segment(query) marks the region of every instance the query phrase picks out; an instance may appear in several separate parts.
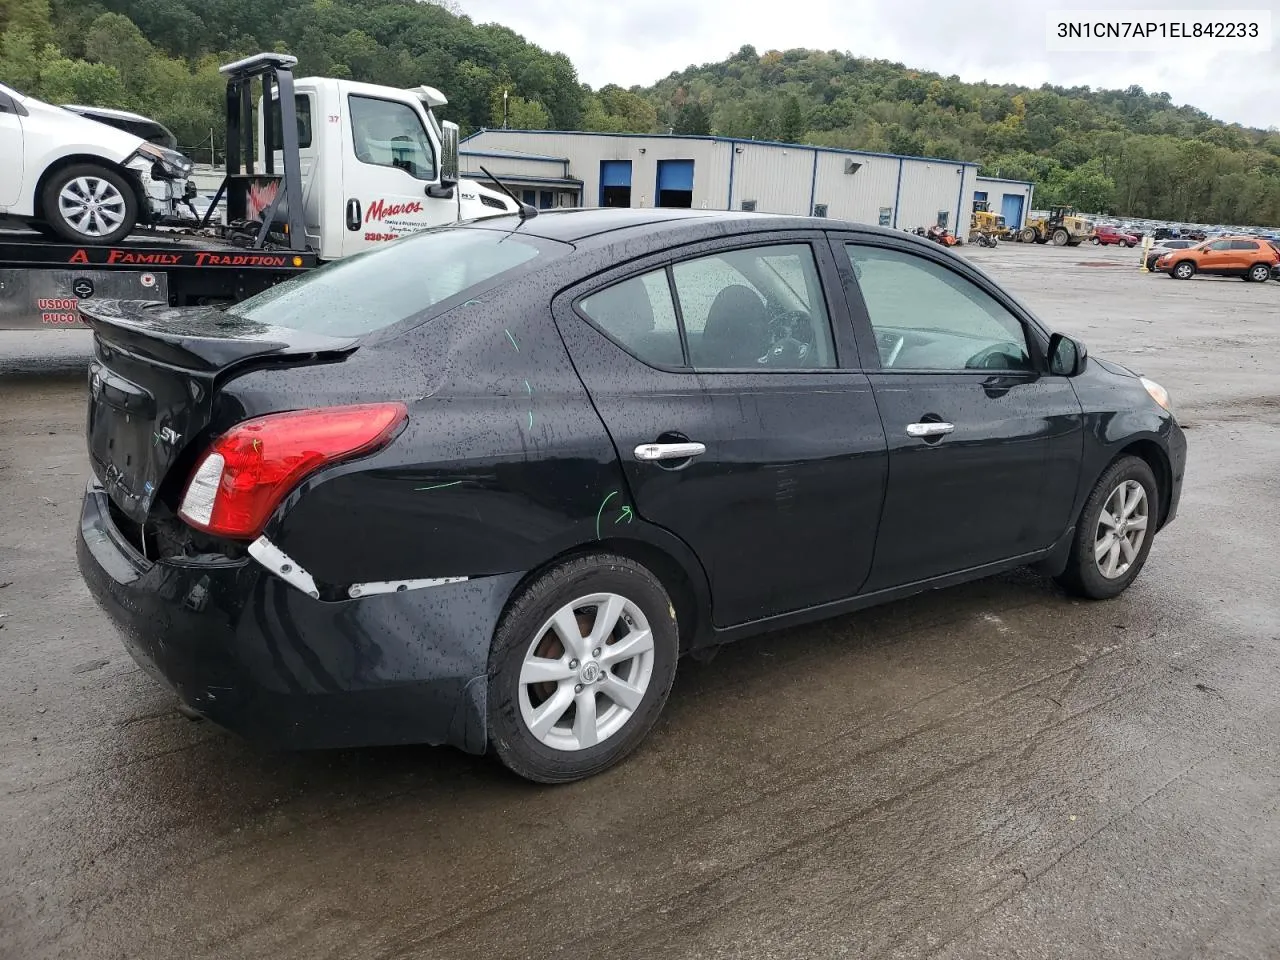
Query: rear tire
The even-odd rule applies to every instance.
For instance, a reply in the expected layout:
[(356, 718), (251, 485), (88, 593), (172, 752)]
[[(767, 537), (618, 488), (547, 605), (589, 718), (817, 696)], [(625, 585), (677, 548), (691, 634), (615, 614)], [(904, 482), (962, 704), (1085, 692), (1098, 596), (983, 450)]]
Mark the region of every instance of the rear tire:
[[(1098, 481), (1082, 509), (1065, 571), (1056, 579), (1068, 592), (1091, 599), (1111, 599), (1127, 589), (1143, 568), (1155, 537), (1160, 499), (1157, 483), (1148, 464), (1136, 456), (1124, 456), (1109, 467)], [(1141, 487), (1141, 497), (1134, 492)]]
[(1253, 282), (1264, 282), (1271, 278), (1271, 269), (1268, 265), (1262, 264), (1255, 264), (1246, 275), (1246, 279)]
[[(490, 653), (488, 711), (490, 745), (502, 763), (519, 776), (540, 783), (565, 783), (597, 774), (623, 759), (644, 739), (661, 712), (674, 680), (679, 649), (678, 626), (672, 602), (658, 578), (637, 562), (615, 555), (599, 554), (571, 559), (540, 575), (517, 593), (496, 629)], [(649, 635), (648, 651), (611, 659), (609, 648), (641, 650), (644, 632)]]
[(1019, 235), (1019, 241), (1026, 243), (1032, 243), (1037, 241), (1037, 231), (1032, 228), (1024, 228)]
[(138, 200), (133, 187), (121, 174), (104, 166), (93, 164), (77, 164), (55, 172), (46, 182), (41, 195), (44, 219), (52, 231), (61, 239), (69, 243), (112, 245), (127, 236), (136, 226), (138, 214)]

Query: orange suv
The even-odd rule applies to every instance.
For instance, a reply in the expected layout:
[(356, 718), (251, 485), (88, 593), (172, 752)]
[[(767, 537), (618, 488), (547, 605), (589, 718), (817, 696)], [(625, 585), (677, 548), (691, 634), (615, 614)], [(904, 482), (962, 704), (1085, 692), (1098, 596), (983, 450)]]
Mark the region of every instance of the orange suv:
[(1198, 273), (1228, 276), (1238, 276), (1250, 281), (1259, 282), (1269, 280), (1275, 266), (1280, 263), (1280, 254), (1267, 241), (1254, 237), (1218, 237), (1187, 249), (1168, 251), (1156, 261), (1156, 269), (1176, 279), (1190, 279)]

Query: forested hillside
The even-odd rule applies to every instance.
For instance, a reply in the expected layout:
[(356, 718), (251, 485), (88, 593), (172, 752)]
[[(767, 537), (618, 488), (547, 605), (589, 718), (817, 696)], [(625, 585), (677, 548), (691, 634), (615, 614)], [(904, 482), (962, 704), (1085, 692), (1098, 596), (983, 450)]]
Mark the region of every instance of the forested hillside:
[(688, 68), (647, 88), (585, 87), (566, 56), (548, 52), (500, 25), (477, 25), (442, 0), (0, 0), (0, 80), (47, 100), (125, 107), (153, 116), (170, 126), (188, 150), (207, 143), (211, 127), (221, 143), (223, 85), (217, 64), (261, 50), (283, 49), (300, 57), (299, 74), (322, 74), (399, 86), (436, 85), (451, 99), (447, 116), (469, 130), (502, 122), (502, 90), (509, 90), (512, 127), (723, 134), (979, 161), (988, 174), (1037, 182), (1037, 203), (1070, 202), (1090, 211), (1208, 222), (1280, 224), (1280, 133), (1223, 124), (1194, 109), (1136, 87), (1121, 92), (972, 83), (831, 51), (742, 49), (723, 62)]

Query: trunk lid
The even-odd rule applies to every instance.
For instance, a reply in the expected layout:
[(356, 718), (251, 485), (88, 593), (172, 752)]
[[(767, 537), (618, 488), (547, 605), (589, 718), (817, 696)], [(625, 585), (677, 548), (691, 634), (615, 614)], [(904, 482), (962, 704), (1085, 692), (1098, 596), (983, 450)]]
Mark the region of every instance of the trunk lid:
[(90, 389), (87, 437), (92, 466), (114, 504), (132, 521), (144, 524), (161, 484), (184, 452), (208, 427), (218, 385), (239, 368), (275, 362), (328, 361), (356, 350), (358, 339), (324, 336), (249, 320), (212, 307), (174, 308), (149, 302), (103, 300), (80, 304), (80, 313), (95, 334), (95, 357), (89, 367)]

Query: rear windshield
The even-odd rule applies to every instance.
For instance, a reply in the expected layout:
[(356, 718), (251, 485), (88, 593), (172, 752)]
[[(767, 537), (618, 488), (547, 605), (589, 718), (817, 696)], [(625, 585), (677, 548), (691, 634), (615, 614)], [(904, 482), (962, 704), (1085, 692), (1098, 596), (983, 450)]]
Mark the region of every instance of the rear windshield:
[(386, 328), (436, 307), (462, 297), (507, 273), (553, 256), (552, 250), (571, 248), (551, 241), (497, 230), (444, 228), (417, 233), (320, 268), (265, 291), (227, 309), (233, 315), (278, 326), (338, 337), (359, 336)]

